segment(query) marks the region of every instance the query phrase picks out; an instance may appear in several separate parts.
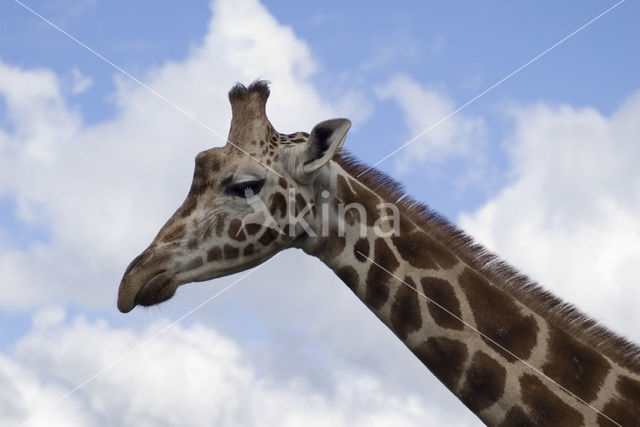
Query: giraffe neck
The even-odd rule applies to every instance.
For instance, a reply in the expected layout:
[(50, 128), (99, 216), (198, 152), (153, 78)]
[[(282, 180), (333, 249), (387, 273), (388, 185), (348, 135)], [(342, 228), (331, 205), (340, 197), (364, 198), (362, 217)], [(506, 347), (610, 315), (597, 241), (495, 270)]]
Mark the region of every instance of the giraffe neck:
[[(329, 228), (317, 218), (312, 223), (317, 236), (307, 238), (300, 246), (309, 253), (318, 257), (336, 273), (346, 284), (398, 337), (439, 380), (482, 420), (490, 425), (615, 425), (610, 419), (622, 424), (627, 420), (640, 420), (640, 372), (628, 369), (579, 341), (523, 303), (494, 284), (456, 255), (456, 251), (417, 225), (406, 212), (399, 210), (397, 218), (389, 214), (391, 200), (382, 199), (372, 185), (349, 174), (340, 163), (331, 162), (321, 187), (337, 188), (337, 192), (323, 203), (331, 209)], [(397, 223), (391, 225), (390, 215)]]

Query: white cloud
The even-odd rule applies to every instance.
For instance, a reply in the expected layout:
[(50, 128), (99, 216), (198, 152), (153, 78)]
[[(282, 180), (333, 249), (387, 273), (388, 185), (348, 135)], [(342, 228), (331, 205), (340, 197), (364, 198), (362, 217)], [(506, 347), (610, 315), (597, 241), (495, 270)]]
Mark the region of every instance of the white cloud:
[[(0, 61), (0, 96), (4, 98), (11, 127), (0, 133), (0, 195), (16, 199), (18, 219), (44, 224), (49, 238), (24, 250), (0, 246), (0, 279), (6, 288), (0, 297), (0, 308), (23, 309), (49, 301), (73, 301), (85, 304), (112, 305), (119, 277), (128, 261), (145, 246), (186, 195), (193, 169), (193, 158), (197, 152), (223, 143), (223, 139), (211, 133), (154, 95), (127, 78), (117, 74), (117, 92), (114, 98), (119, 108), (115, 119), (89, 126), (83, 125), (80, 113), (69, 108), (59, 78), (49, 70), (23, 70)], [(308, 130), (318, 121), (359, 111), (358, 95), (352, 93), (335, 100), (324, 99), (314, 88), (310, 81), (315, 65), (307, 45), (295, 36), (291, 28), (282, 26), (255, 0), (232, 1), (222, 0), (212, 3), (213, 14), (206, 37), (184, 60), (167, 63), (149, 72), (144, 79), (146, 83), (226, 137), (230, 116), (226, 93), (235, 81), (249, 82), (258, 77), (270, 78), (273, 82), (269, 113), (275, 127), (283, 131)]]
[(82, 74), (79, 69), (74, 67), (71, 71), (72, 73), (72, 83), (71, 92), (74, 94), (79, 94), (84, 92), (91, 87), (93, 83), (92, 79)]
[[(248, 361), (244, 350), (231, 340), (202, 325), (196, 324), (188, 327), (176, 325), (56, 405), (36, 416), (29, 425), (66, 426), (169, 426), (202, 425), (232, 426), (241, 425), (264, 426), (387, 426), (452, 425), (450, 418), (442, 409), (427, 409), (416, 395), (389, 393), (377, 380), (367, 375), (336, 371), (331, 378), (331, 386), (327, 392), (310, 389), (295, 379), (285, 383), (275, 383), (263, 378)], [(151, 326), (144, 332), (112, 328), (105, 320), (89, 321), (82, 317), (66, 320), (64, 310), (53, 308), (42, 311), (34, 317), (32, 330), (18, 342), (12, 355), (0, 354), (0, 378), (4, 379), (0, 397), (0, 425), (17, 425), (77, 384), (94, 374), (166, 324), (160, 323)]]
[[(453, 158), (469, 162), (469, 167), (461, 168), (477, 173), (484, 160), (483, 156), (485, 127), (482, 119), (468, 116), (463, 113), (458, 113), (435, 127), (423, 136), (407, 146), (394, 157), (397, 171), (402, 174), (417, 166), (424, 168), (424, 164), (437, 165), (448, 159)], [(405, 121), (410, 135), (407, 141), (401, 141), (401, 145), (431, 127), (453, 111), (456, 107), (451, 99), (441, 91), (434, 89), (425, 89), (417, 82), (404, 74), (396, 74), (384, 85), (375, 90), (381, 99), (392, 99), (399, 104), (404, 113)]]
[[(40, 422), (50, 425), (188, 425), (174, 417), (196, 417), (208, 424), (208, 418), (246, 416), (248, 421), (239, 425), (315, 425), (365, 424), (370, 425), (414, 425), (418, 419), (459, 419), (460, 413), (446, 409), (462, 407), (333, 274), (314, 260), (290, 253), (260, 272), (260, 279), (241, 284), (247, 288), (214, 307), (233, 306), (233, 310), (208, 312), (207, 324), (234, 315), (244, 307), (270, 335), (263, 350), (237, 358), (238, 346), (205, 327), (178, 329), (160, 340), (128, 370), (116, 371), (63, 402)], [(11, 126), (0, 132), (0, 195), (16, 199), (18, 219), (37, 223), (45, 227), (48, 237), (22, 250), (0, 243), (0, 309), (26, 311), (50, 303), (80, 308), (84, 311), (115, 310), (116, 287), (128, 262), (145, 247), (188, 192), (195, 153), (224, 142), (137, 84), (117, 74), (116, 118), (93, 125), (85, 125), (79, 112), (69, 108), (59, 77), (47, 70), (25, 70), (0, 62), (0, 94), (5, 100)], [(230, 116), (226, 92), (235, 81), (249, 82), (259, 76), (273, 81), (268, 113), (275, 127), (284, 132), (310, 129), (317, 121), (340, 115), (360, 120), (367, 111), (358, 93), (346, 92), (341, 99), (327, 99), (318, 93), (310, 81), (316, 66), (307, 46), (288, 28), (281, 25), (256, 0), (230, 1), (213, 2), (213, 14), (206, 37), (184, 60), (167, 63), (149, 72), (142, 80), (226, 137)], [(63, 321), (58, 311), (36, 318), (36, 327), (21, 341), (15, 353), (0, 355), (0, 373), (22, 398), (16, 400), (12, 391), (0, 396), (1, 414), (13, 423), (57, 397), (132, 346), (142, 335), (132, 330), (112, 329), (105, 322)], [(191, 307), (228, 279), (221, 279), (212, 285), (186, 285), (170, 303), (150, 312), (156, 314), (183, 305)], [(149, 312), (137, 310), (126, 318), (128, 325), (149, 320)], [(418, 389), (434, 407), (425, 415), (425, 402), (414, 400)], [(202, 381), (229, 375), (229, 384), (213, 382), (214, 387)], [(313, 354), (325, 345), (334, 352), (331, 356)], [(185, 361), (199, 368), (185, 377)], [(139, 371), (148, 365), (154, 368), (142, 376)], [(293, 325), (306, 325), (298, 335)], [(240, 403), (240, 394), (246, 394), (249, 400)], [(416, 381), (416, 370), (426, 379)], [(332, 379), (337, 369), (342, 380)]]
[(568, 106), (550, 106), (542, 104), (514, 110), (515, 130), (507, 142), (512, 164), (512, 182), (477, 211), (460, 216), (460, 225), (503, 257), (530, 274), (547, 288), (634, 340), (640, 343), (640, 316), (633, 302), (640, 300), (640, 247), (637, 243), (640, 239), (640, 145), (637, 140), (640, 133), (640, 93), (635, 93), (608, 118), (591, 108), (576, 109)]

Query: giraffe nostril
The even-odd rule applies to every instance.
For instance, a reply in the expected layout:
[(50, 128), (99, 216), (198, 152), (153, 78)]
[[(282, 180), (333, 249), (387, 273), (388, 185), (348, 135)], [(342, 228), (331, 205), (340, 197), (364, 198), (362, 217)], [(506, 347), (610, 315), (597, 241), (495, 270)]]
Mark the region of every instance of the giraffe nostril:
[(144, 253), (143, 253), (134, 258), (134, 259), (128, 266), (125, 271), (124, 276), (125, 276), (138, 264), (139, 264), (143, 257)]

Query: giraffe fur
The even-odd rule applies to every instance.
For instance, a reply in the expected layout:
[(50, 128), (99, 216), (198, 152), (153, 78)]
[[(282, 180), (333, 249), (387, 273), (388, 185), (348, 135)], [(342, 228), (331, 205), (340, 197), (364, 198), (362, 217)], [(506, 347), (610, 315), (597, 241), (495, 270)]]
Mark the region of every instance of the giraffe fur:
[[(172, 297), (180, 285), (216, 278), (257, 266), (285, 248), (298, 248), (323, 261), (461, 402), (489, 426), (533, 426), (640, 425), (640, 349), (552, 295), (478, 244), (438, 214), (404, 194), (401, 185), (386, 175), (365, 166), (342, 149), (350, 123), (346, 118), (321, 122), (308, 133), (281, 134), (274, 129), (264, 112), (270, 89), (265, 81), (257, 81), (248, 86), (238, 84), (228, 93), (233, 113), (227, 146), (206, 150), (196, 156), (192, 186), (186, 198), (146, 250), (129, 264), (119, 287), (118, 308), (126, 313), (138, 305), (154, 305)], [(260, 204), (269, 222), (245, 221)], [(390, 208), (398, 208), (393, 227), (388, 224)]]

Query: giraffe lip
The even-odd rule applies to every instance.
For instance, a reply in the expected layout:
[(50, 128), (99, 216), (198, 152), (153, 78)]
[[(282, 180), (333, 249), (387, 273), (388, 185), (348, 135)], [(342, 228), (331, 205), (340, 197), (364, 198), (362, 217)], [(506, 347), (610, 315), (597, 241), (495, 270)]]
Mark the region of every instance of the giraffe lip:
[(145, 283), (141, 287), (134, 298), (132, 308), (137, 305), (146, 306), (154, 305), (165, 301), (171, 298), (175, 293), (178, 286), (178, 282), (174, 273), (166, 270), (163, 270), (154, 275)]

